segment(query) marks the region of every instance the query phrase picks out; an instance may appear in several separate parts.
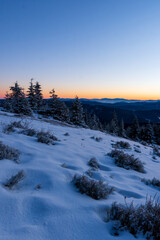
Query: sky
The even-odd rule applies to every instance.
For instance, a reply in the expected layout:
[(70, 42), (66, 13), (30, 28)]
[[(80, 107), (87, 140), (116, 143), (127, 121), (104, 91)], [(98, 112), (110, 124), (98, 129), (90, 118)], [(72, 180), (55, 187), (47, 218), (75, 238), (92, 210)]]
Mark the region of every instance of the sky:
[(60, 97), (69, 98), (74, 98), (77, 94), (79, 97), (92, 98), (117, 98), (140, 99), (160, 99), (160, 0), (0, 0), (0, 98), (4, 97), (5, 93), (16, 81), (27, 90), (31, 77), (35, 82), (39, 81), (43, 90), (44, 97), (49, 97), (49, 91), (53, 88)]

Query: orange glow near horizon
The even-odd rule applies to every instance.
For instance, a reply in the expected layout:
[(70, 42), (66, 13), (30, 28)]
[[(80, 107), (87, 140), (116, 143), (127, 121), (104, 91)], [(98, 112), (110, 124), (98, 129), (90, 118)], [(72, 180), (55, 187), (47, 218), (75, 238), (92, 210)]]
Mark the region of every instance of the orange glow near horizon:
[[(56, 92), (60, 98), (75, 98), (75, 96), (78, 96), (80, 98), (84, 98), (91, 99), (95, 98), (99, 99), (104, 98), (108, 98), (112, 99), (117, 98), (131, 99), (138, 100), (156, 100), (160, 99), (159, 95), (156, 95), (154, 96), (150, 94), (145, 94), (147, 95), (141, 94), (137, 94), (131, 93), (133, 94), (117, 93), (104, 93), (98, 92), (94, 93), (93, 91), (87, 93), (87, 91), (84, 92), (80, 91), (74, 91), (74, 93), (69, 91), (58, 91)], [(49, 92), (50, 91), (46, 90), (44, 91), (43, 92), (43, 97), (45, 98), (49, 98)], [(0, 96), (1, 100), (2, 99), (5, 97), (6, 91), (1, 91)]]

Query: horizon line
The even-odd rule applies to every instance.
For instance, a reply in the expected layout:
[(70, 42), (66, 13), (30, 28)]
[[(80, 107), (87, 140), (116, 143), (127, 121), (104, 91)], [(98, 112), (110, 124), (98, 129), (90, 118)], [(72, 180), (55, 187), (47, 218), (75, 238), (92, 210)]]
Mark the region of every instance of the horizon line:
[[(104, 100), (102, 99), (111, 100), (121, 100), (136, 101), (160, 101), (160, 99), (131, 99), (118, 97), (112, 98), (103, 97), (101, 98), (92, 98), (78, 97), (80, 99), (95, 100)], [(74, 99), (77, 97), (72, 98), (74, 97), (57, 97), (60, 99)], [(49, 97), (44, 97), (43, 99), (47, 100), (48, 99), (52, 99)], [(0, 100), (5, 100), (5, 97), (0, 97)]]

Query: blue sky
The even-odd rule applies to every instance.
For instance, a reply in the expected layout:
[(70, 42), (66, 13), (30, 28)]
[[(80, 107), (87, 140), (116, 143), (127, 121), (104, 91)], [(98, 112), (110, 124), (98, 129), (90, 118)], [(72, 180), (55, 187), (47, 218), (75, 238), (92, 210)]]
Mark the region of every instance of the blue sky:
[(31, 77), (41, 83), (46, 97), (50, 89), (54, 88), (60, 97), (73, 97), (77, 94), (81, 97), (86, 97), (90, 98), (95, 97), (108, 97), (112, 98), (117, 97), (147, 99), (157, 99), (160, 95), (160, 9), (160, 0), (0, 0), (0, 78), (1, 88), (0, 97), (4, 96), (5, 91), (17, 80), (26, 90)]

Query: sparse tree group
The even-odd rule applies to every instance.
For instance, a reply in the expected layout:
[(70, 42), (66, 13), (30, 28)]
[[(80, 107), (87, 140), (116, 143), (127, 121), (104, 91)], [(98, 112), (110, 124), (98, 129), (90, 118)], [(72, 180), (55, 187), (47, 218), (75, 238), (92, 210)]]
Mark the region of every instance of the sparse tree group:
[(42, 90), (41, 85), (37, 81), (34, 85), (33, 79), (31, 79), (30, 84), (26, 93), (25, 93), (23, 88), (21, 88), (17, 82), (12, 86), (10, 88), (10, 92), (7, 92), (5, 98), (4, 108), (8, 111), (19, 114), (29, 115), (38, 114), (47, 115), (57, 120), (74, 124), (78, 126), (88, 127), (92, 129), (100, 129), (101, 125), (99, 120), (94, 113), (93, 117), (90, 113), (85, 113), (82, 105), (77, 95), (73, 102), (70, 110), (66, 105), (58, 96), (53, 88), (49, 93), (50, 95), (50, 99), (46, 101), (43, 98)]
[(54, 88), (49, 92), (50, 96), (49, 100), (44, 100), (43, 97), (41, 85), (37, 81), (35, 84), (32, 78), (30, 84), (26, 93), (25, 93), (23, 88), (19, 86), (18, 81), (12, 86), (10, 88), (10, 92), (7, 92), (5, 98), (4, 107), (6, 110), (14, 113), (27, 115), (40, 114), (47, 116), (52, 117), (57, 120), (73, 124), (78, 126), (87, 127), (94, 130), (99, 130), (110, 133), (112, 135), (130, 139), (150, 144), (155, 143), (160, 144), (160, 126), (157, 124), (152, 125), (149, 121), (147, 124), (140, 125), (137, 117), (134, 115), (133, 123), (127, 127), (125, 127), (123, 119), (118, 119), (116, 111), (114, 111), (110, 123), (106, 125), (101, 123), (101, 122), (94, 112), (88, 112), (86, 109), (84, 110), (81, 102), (77, 95), (69, 109), (66, 104), (59, 98), (54, 89)]

